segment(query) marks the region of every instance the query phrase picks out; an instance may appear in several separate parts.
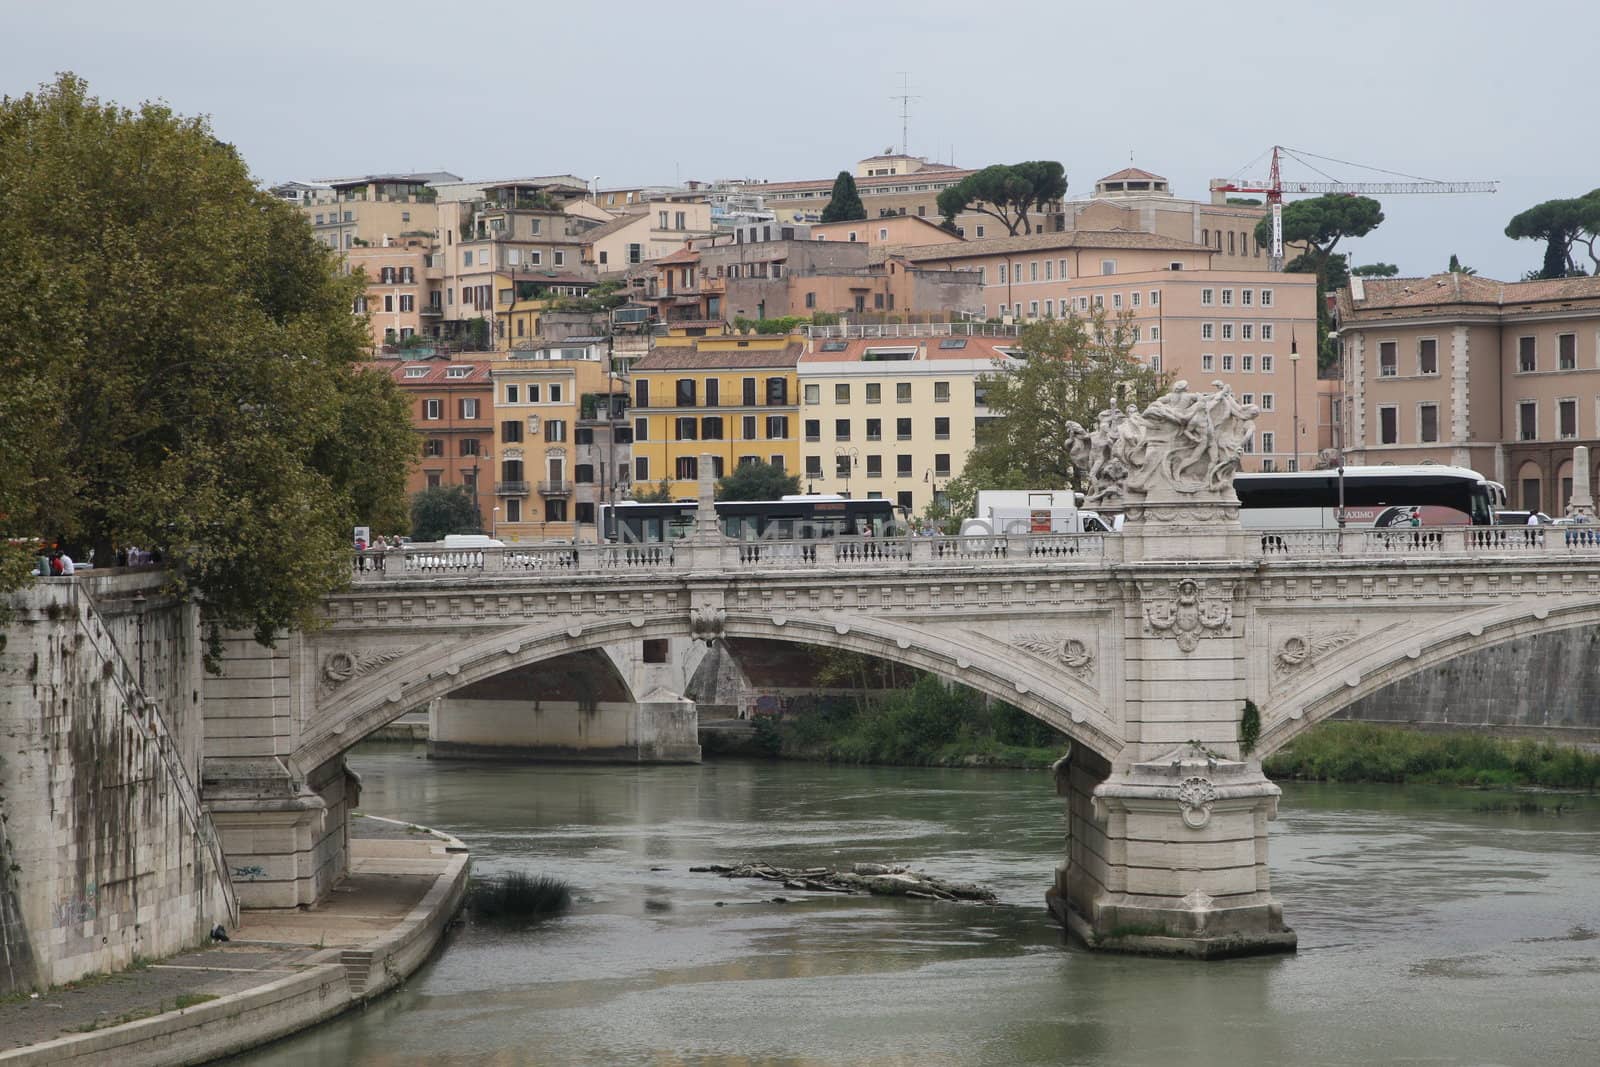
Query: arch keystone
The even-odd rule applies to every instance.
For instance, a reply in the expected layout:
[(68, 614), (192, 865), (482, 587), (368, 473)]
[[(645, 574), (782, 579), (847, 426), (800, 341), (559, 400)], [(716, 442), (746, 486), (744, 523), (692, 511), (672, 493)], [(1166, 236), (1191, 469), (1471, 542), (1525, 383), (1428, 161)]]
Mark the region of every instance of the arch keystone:
[(399, 703), (403, 700), (403, 695), (401, 689), (395, 689), (388, 693), (385, 698), (386, 702), (392, 704)]
[(909, 639), (901, 638), (896, 641), (897, 646), (902, 650), (906, 650), (911, 647), (911, 643)]
[(1021, 681), (1014, 683), (1014, 687), (1019, 694), (1028, 694), (1029, 688), (1027, 684)]
[(776, 627), (781, 627), (785, 626), (788, 620), (785, 616), (775, 615), (771, 617), (772, 624)]
[(1476, 624), (1469, 628), (1468, 633), (1473, 637), (1481, 637), (1484, 631), (1484, 627), (1480, 624)]
[(583, 627), (575, 625), (570, 627), (566, 631), (567, 635), (572, 638), (577, 638), (581, 636), (583, 632)]
[(835, 632), (841, 636), (849, 633), (851, 628), (849, 624), (845, 623), (836, 623), (834, 627)]

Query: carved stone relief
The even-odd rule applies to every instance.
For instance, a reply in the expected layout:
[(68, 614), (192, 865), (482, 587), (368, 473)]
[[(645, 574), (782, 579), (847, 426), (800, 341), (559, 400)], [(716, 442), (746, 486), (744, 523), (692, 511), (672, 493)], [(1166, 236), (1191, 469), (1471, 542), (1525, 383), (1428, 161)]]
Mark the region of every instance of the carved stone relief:
[(398, 659), (408, 650), (395, 648), (376, 652), (334, 652), (324, 658), (322, 669), (322, 690), (328, 692), (354, 679), (370, 673), (378, 667)]
[(1151, 632), (1175, 638), (1179, 648), (1185, 653), (1193, 652), (1202, 638), (1210, 636), (1226, 636), (1232, 619), (1231, 604), (1205, 589), (1200, 582), (1185, 577), (1173, 585), (1170, 599), (1146, 605), (1143, 612)]
[(1016, 635), (1010, 640), (1014, 646), (1038, 656), (1055, 662), (1080, 679), (1089, 680), (1093, 677), (1095, 654), (1086, 642), (1059, 632), (1024, 632)]
[(690, 626), (692, 639), (712, 644), (723, 636), (726, 619), (726, 609), (706, 602), (691, 610)]
[(1314, 634), (1294, 634), (1284, 639), (1274, 656), (1274, 667), (1278, 677), (1286, 676), (1307, 665), (1316, 663), (1354, 640), (1358, 634), (1353, 630), (1343, 630)]
[(1211, 781), (1205, 777), (1195, 776), (1184, 780), (1180, 786), (1178, 794), (1181, 816), (1186, 826), (1195, 829), (1203, 828), (1209, 821), (1212, 806), (1217, 797), (1216, 789)]

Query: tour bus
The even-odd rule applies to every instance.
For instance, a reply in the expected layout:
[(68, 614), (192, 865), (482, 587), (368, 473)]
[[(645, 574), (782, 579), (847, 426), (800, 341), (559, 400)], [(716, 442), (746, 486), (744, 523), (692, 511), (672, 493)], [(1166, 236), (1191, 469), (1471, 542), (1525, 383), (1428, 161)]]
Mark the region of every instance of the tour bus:
[(1432, 464), (1412, 466), (1351, 466), (1338, 470), (1256, 473), (1240, 473), (1234, 476), (1234, 488), (1240, 501), (1240, 522), (1247, 529), (1338, 529), (1342, 511), (1345, 529), (1425, 526), (1492, 525), (1494, 509), (1505, 506), (1505, 487), (1467, 468)]
[[(855, 499), (829, 494), (788, 495), (776, 501), (721, 501), (714, 505), (723, 534), (745, 542), (765, 538), (812, 539), (842, 536), (885, 536), (893, 532), (894, 504), (883, 499)], [(670, 542), (688, 537), (694, 531), (696, 502), (649, 503), (627, 501), (600, 505), (602, 534), (607, 542), (644, 544)]]

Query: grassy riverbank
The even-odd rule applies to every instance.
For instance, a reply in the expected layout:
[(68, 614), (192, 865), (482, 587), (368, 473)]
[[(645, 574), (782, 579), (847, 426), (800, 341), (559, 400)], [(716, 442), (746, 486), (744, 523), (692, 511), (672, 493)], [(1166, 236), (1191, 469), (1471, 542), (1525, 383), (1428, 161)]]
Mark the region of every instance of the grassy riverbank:
[(1522, 739), (1500, 739), (1476, 733), (1424, 733), (1397, 727), (1338, 721), (1324, 723), (1297, 738), (1290, 747), (1266, 759), (1265, 770), (1272, 778), (1358, 782), (1438, 784), (1483, 787), (1530, 786), (1594, 790), (1600, 785), (1600, 758), (1572, 748)]
[(823, 701), (794, 718), (757, 720), (758, 737), (764, 751), (776, 757), (844, 763), (925, 766), (982, 766), (1045, 769), (1067, 749), (1066, 737), (1011, 705), (986, 701), (979, 694), (961, 687), (950, 687), (932, 676), (924, 676), (908, 689), (872, 699), (839, 698)]

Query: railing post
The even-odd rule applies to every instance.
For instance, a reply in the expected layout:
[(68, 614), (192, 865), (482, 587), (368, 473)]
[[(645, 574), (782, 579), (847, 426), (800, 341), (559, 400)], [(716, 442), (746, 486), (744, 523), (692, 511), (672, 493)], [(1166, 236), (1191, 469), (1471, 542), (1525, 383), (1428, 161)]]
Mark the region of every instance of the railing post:
[(910, 542), (910, 559), (913, 564), (930, 562), (934, 559), (933, 550), (933, 540), (929, 537), (911, 537)]

